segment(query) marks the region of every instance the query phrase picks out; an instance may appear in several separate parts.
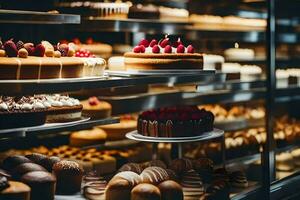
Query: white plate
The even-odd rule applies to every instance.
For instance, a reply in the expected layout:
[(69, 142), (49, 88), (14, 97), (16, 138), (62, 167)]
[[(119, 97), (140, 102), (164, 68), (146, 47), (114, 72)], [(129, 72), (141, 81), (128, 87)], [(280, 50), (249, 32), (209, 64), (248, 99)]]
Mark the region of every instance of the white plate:
[(214, 128), (212, 131), (203, 133), (203, 134), (199, 136), (187, 137), (173, 137), (169, 138), (165, 137), (154, 137), (144, 136), (138, 133), (137, 130), (127, 133), (126, 136), (129, 140), (130, 139), (138, 141), (149, 142), (168, 143), (181, 143), (190, 142), (203, 141), (212, 139), (220, 137), (224, 135), (224, 132), (225, 131)]

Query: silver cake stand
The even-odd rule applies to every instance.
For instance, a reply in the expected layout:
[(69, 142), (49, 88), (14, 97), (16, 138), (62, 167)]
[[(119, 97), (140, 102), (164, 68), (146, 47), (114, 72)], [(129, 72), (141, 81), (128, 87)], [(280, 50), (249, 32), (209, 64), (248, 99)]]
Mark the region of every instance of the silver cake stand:
[(211, 140), (221, 138), (222, 140), (222, 155), (224, 163), (225, 163), (225, 146), (224, 131), (219, 129), (214, 128), (211, 132), (206, 132), (198, 136), (188, 137), (174, 137), (170, 138), (164, 137), (156, 137), (144, 136), (140, 134), (139, 134), (137, 130), (127, 133), (126, 136), (129, 139), (142, 142), (147, 142), (152, 143), (153, 159), (157, 159), (158, 151), (158, 143), (168, 143), (177, 144), (178, 148), (178, 158), (182, 158), (183, 153), (182, 146), (183, 143), (198, 142)]

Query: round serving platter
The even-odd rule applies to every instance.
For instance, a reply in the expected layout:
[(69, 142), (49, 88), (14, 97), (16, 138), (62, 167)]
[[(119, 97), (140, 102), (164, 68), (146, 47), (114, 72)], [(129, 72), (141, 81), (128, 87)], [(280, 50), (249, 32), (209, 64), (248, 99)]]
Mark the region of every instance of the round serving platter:
[(203, 133), (203, 134), (199, 136), (187, 137), (174, 137), (170, 138), (164, 137), (154, 137), (144, 136), (138, 133), (137, 130), (127, 133), (126, 136), (129, 139), (145, 142), (164, 143), (181, 143), (192, 142), (203, 141), (213, 139), (220, 137), (221, 137), (224, 135), (224, 131), (219, 129), (214, 128), (212, 131)]

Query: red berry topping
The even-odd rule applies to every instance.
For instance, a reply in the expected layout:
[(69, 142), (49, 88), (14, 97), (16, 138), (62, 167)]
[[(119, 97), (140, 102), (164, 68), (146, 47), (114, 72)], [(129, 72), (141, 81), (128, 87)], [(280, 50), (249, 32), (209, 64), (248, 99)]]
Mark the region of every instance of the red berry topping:
[(18, 54), (17, 46), (15, 44), (12, 40), (8, 40), (10, 41), (5, 42), (4, 47), (6, 53), (8, 57), (16, 57)]
[(182, 43), (180, 38), (178, 38), (178, 39), (175, 43), (174, 41), (173, 47), (177, 48), (179, 45), (183, 45), (183, 43)]
[(167, 45), (164, 50), (164, 53), (172, 53), (172, 47), (169, 45)]
[(140, 47), (141, 51), (141, 53), (145, 53), (146, 49), (145, 46), (141, 45)]
[(34, 54), (35, 48), (33, 43), (26, 43), (25, 42), (24, 47), (28, 52), (28, 55), (31, 56), (35, 55)]
[(135, 48), (134, 46), (133, 52), (136, 53), (141, 53), (141, 46), (136, 46)]
[(99, 101), (97, 97), (90, 97), (88, 101), (91, 106), (95, 106), (96, 105), (100, 102)]
[(177, 48), (177, 53), (184, 53), (185, 51), (185, 47), (183, 45), (179, 45)]
[(67, 44), (60, 44), (58, 47), (58, 51), (60, 51), (61, 55), (64, 57), (68, 55), (69, 47)]
[(150, 46), (151, 47), (155, 47), (153, 46), (158, 44), (157, 40), (153, 39), (150, 43), (149, 47)]
[(80, 51), (78, 51), (75, 53), (75, 57), (80, 57), (80, 53), (81, 55)]
[(86, 40), (86, 44), (93, 44), (94, 42), (92, 38), (91, 37)]
[(81, 43), (79, 39), (80, 38), (75, 38), (74, 40), (73, 38), (73, 43), (78, 45), (79, 44)]
[(194, 53), (195, 51), (194, 47), (191, 45), (190, 44), (187, 48), (187, 53)]
[(158, 45), (154, 45), (156, 46), (153, 46), (152, 51), (154, 53), (160, 53), (160, 49)]
[(169, 38), (166, 38), (162, 40), (159, 44), (162, 48), (165, 48), (168, 44), (169, 46)]
[(149, 44), (148, 40), (144, 39), (142, 39), (139, 43), (138, 45), (140, 46), (143, 45), (144, 47), (148, 47), (149, 45)]
[(34, 53), (35, 56), (43, 57), (45, 53), (45, 48), (42, 44), (38, 44), (35, 48)]

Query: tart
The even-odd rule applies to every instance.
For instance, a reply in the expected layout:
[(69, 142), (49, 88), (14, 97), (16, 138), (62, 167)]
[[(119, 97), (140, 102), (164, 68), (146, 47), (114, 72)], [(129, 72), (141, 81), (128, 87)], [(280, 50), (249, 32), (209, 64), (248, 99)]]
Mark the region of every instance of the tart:
[(80, 147), (94, 145), (99, 144), (103, 144), (105, 141), (107, 137), (107, 134), (102, 129), (98, 128), (95, 128), (91, 130), (85, 130), (73, 132), (70, 137), (70, 144), (71, 146)]
[(81, 103), (83, 106), (83, 114), (85, 114), (90, 117), (99, 119), (104, 118), (110, 117), (111, 115), (111, 110), (112, 108), (110, 104), (104, 101), (99, 101), (97, 97), (92, 97), (87, 100), (83, 101), (81, 101)]
[(172, 45), (170, 39), (166, 37), (166, 38), (158, 42), (154, 39), (149, 43), (145, 38), (133, 50), (133, 52), (128, 52), (124, 54), (125, 60), (125, 66), (127, 70), (159, 70), (163, 69), (167, 70), (174, 69), (203, 69), (203, 55), (198, 53), (194, 53), (194, 48), (191, 44), (186, 48), (180, 40), (180, 39), (173, 44)]
[(198, 136), (206, 132), (213, 130), (214, 116), (211, 112), (204, 110), (205, 109), (200, 110), (196, 107), (176, 107), (172, 108), (166, 108), (150, 111), (143, 112), (138, 119), (138, 133), (145, 136), (158, 137), (185, 137)]

